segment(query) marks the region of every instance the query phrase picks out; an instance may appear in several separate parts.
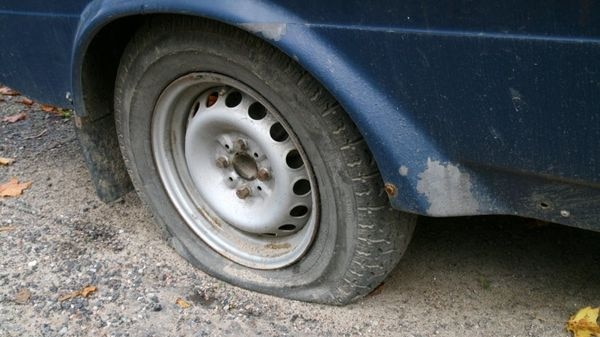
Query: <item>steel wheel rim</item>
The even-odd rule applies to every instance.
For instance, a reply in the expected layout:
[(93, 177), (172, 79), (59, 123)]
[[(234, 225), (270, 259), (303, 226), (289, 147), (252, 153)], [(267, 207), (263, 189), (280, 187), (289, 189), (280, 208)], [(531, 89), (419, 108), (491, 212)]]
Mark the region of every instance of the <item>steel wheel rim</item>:
[(260, 269), (274, 269), (284, 267), (297, 261), (306, 253), (316, 232), (319, 216), (318, 190), (311, 166), (300, 143), (287, 123), (269, 102), (249, 87), (229, 77), (212, 73), (194, 73), (180, 77), (165, 88), (156, 103), (151, 128), (152, 150), (160, 178), (171, 201), (185, 222), (208, 246), (229, 259), (245, 266)]

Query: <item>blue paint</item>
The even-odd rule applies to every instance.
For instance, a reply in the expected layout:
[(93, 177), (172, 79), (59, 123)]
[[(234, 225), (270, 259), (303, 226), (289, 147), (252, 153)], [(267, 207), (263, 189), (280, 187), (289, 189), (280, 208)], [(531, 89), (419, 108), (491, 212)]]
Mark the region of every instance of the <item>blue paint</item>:
[[(360, 129), (376, 159), (384, 180), (398, 186), (398, 195), (391, 200), (394, 207), (411, 212), (438, 216), (488, 214), (515, 214), (600, 230), (600, 212), (595, 210), (600, 202), (600, 113), (600, 44), (599, 6), (589, 1), (576, 3), (550, 1), (539, 7), (524, 1), (439, 1), (433, 2), (405, 1), (392, 4), (388, 1), (284, 1), (234, 0), (212, 1), (163, 0), (25, 1), (7, 0), (0, 5), (0, 81), (42, 101), (59, 105), (69, 105), (65, 93), (73, 91), (77, 113), (83, 113), (80, 71), (86, 48), (97, 32), (105, 25), (119, 18), (137, 14), (172, 13), (203, 16), (253, 31), (295, 59), (318, 79), (340, 102)], [(444, 200), (433, 200), (417, 187), (435, 183), (453, 190), (453, 176), (441, 176), (429, 182), (428, 160), (444, 167), (436, 172), (459, 172), (462, 180), (468, 178), (471, 196), (477, 200), (477, 206), (453, 211), (431, 206)], [(274, 39), (259, 31), (266, 24), (285, 25), (284, 33)], [(561, 210), (568, 210), (569, 217), (561, 216)], [(408, 170), (401, 175), (401, 165)]]

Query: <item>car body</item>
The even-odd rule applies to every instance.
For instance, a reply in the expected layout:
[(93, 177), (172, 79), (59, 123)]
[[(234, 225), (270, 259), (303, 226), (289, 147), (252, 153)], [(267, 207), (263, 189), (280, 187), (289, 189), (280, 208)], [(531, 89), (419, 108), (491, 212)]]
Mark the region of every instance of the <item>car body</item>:
[(5, 0), (0, 5), (0, 81), (43, 102), (75, 109), (81, 142), (99, 195), (108, 201), (131, 189), (116, 144), (112, 119), (114, 81), (121, 52), (137, 28), (149, 17), (197, 16), (243, 29), (282, 51), (317, 79), (346, 111), (368, 144), (384, 181), (391, 205), (404, 212), (437, 217), (506, 214), (528, 217), (600, 231), (600, 145), (600, 43), (599, 5), (588, 0), (575, 3), (554, 1), (541, 4), (519, 1), (348, 1), (230, 0), (216, 1), (195, 0), (83, 0), (79, 1)]

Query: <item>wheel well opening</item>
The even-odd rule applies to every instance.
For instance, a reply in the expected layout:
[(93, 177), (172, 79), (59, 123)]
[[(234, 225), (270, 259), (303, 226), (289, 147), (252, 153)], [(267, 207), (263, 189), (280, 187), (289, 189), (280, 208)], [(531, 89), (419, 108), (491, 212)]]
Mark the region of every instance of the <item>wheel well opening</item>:
[[(103, 27), (97, 32), (86, 49), (82, 64), (81, 75), (81, 92), (83, 96), (84, 114), (90, 120), (95, 120), (113, 113), (114, 99), (114, 87), (120, 61), (126, 47), (140, 27), (145, 23), (152, 20), (166, 20), (201, 19), (195, 16), (176, 14), (158, 14), (133, 15), (114, 20)], [(202, 20), (214, 22), (216, 24), (227, 25), (224, 23), (204, 18)]]
[(94, 37), (87, 49), (84, 58), (81, 71), (81, 77), (82, 91), (85, 113), (89, 120), (95, 120), (104, 117), (113, 113), (114, 99), (114, 86), (118, 68), (121, 57), (125, 48), (143, 21), (142, 16), (133, 16), (116, 20), (101, 29)]

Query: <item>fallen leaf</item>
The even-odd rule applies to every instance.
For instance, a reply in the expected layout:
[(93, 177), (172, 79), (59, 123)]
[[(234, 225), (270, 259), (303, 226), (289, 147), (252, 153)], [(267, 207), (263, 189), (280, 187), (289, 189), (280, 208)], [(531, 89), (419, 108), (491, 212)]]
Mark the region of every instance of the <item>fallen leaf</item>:
[(600, 307), (594, 309), (588, 306), (579, 310), (576, 314), (572, 316), (567, 323), (566, 327), (568, 331), (572, 332), (574, 337), (589, 337), (593, 336), (600, 337), (600, 327), (597, 322), (600, 309)]
[(62, 302), (75, 297), (79, 296), (82, 293), (79, 291), (75, 291), (68, 294), (63, 295), (58, 298), (59, 301)]
[(31, 294), (29, 290), (25, 288), (23, 288), (19, 290), (15, 296), (15, 302), (19, 304), (26, 304), (29, 300), (31, 298)]
[(0, 87), (0, 95), (15, 96), (21, 95), (18, 92), (5, 86), (1, 86), (3, 87)]
[(23, 120), (27, 118), (27, 114), (25, 112), (21, 112), (16, 114), (8, 116), (5, 116), (2, 120), (9, 123), (14, 123), (18, 121)]
[(5, 227), (0, 227), (0, 233), (2, 232), (6, 232), (13, 231), (17, 228), (16, 227), (10, 226), (3, 226)]
[(60, 109), (60, 111), (58, 111), (58, 115), (63, 118), (66, 119), (70, 118), (72, 115), (72, 110), (66, 109)]
[(8, 158), (0, 157), (0, 166), (7, 166), (11, 164), (16, 160), (12, 158)]
[(25, 105), (30, 106), (34, 103), (31, 99), (24, 97), (23, 97), (20, 102), (20, 103)]
[(83, 289), (66, 294), (62, 296), (58, 299), (60, 302), (80, 296), (85, 297), (87, 297), (93, 293), (97, 290), (97, 286), (89, 285), (83, 288)]
[(52, 113), (58, 113), (58, 108), (55, 107), (50, 105), (42, 104), (41, 106), (41, 110), (45, 112)]
[(187, 309), (187, 308), (191, 307), (191, 304), (186, 301), (185, 300), (181, 298), (177, 298), (175, 303), (181, 308), (183, 309)]
[(97, 289), (97, 287), (92, 285), (89, 285), (85, 287), (81, 290), (81, 296), (83, 297), (87, 297), (91, 294), (95, 292)]
[(19, 183), (18, 179), (13, 177), (7, 182), (3, 184), (0, 184), (0, 197), (11, 197), (18, 196), (22, 194), (24, 190), (28, 189), (32, 184), (32, 182)]

